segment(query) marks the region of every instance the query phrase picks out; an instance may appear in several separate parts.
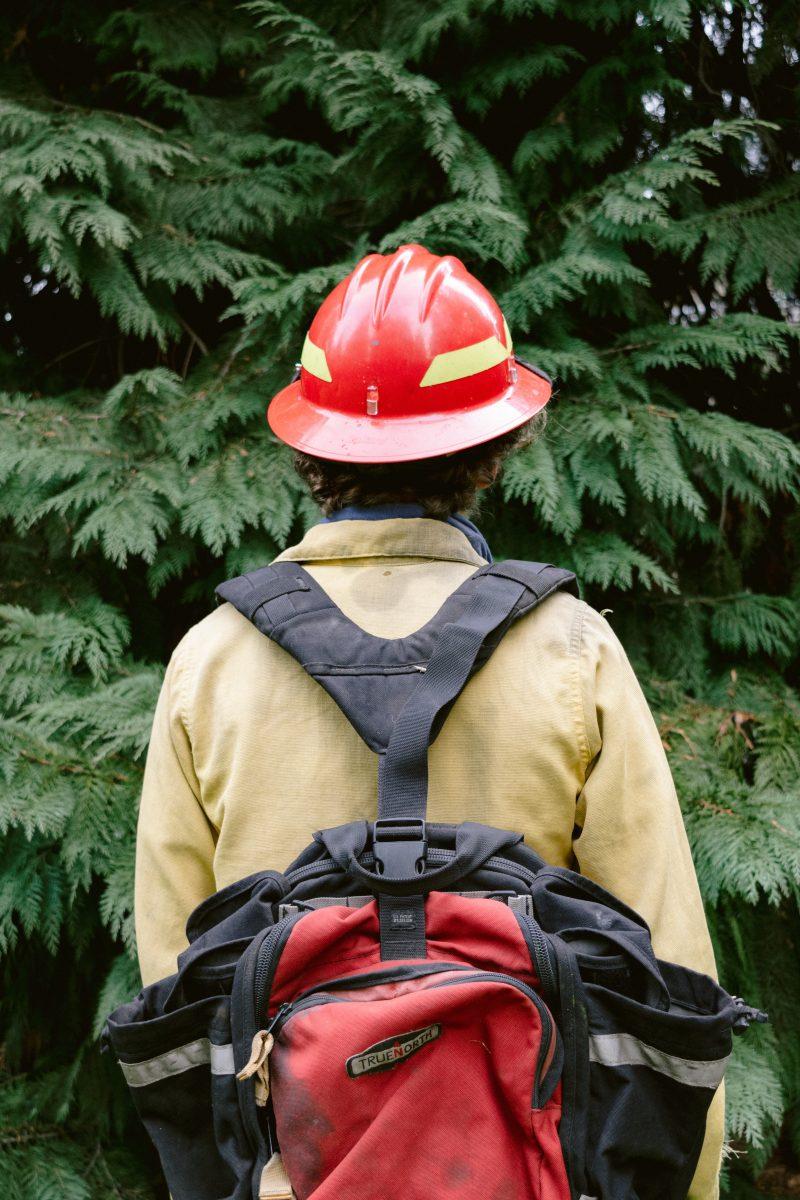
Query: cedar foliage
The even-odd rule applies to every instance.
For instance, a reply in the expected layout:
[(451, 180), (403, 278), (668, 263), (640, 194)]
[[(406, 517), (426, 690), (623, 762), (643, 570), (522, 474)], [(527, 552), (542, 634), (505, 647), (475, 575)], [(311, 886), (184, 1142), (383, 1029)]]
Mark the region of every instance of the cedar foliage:
[(0, 14), (0, 283), (2, 603), (0, 633), (0, 965), (3, 983), (0, 1100), (5, 1187), (13, 1200), (132, 1200), (157, 1194), (156, 1172), (114, 1066), (96, 1048), (101, 1016), (136, 988), (131, 910), (134, 823), (143, 757), (164, 661), (184, 629), (208, 611), (215, 582), (270, 559), (315, 513), (262, 419), (266, 400), (287, 378), (315, 305), (363, 253), (413, 240), (460, 255), (499, 297), (521, 355), (558, 375), (561, 389), (545, 439), (516, 456), (481, 520), (498, 553), (556, 561), (577, 571), (589, 603), (607, 610), (640, 673), (672, 761), (725, 982), (774, 1018), (737, 1047), (729, 1078), (730, 1187), (744, 1195), (783, 1137), (783, 1157), (800, 1152), (800, 923), (800, 728), (797, 408), (790, 380), (796, 372), (800, 222), (796, 8), (786, 0), (565, 0), (475, 0), (303, 3), (155, 0), (122, 9), (112, 0), (11, 0)]

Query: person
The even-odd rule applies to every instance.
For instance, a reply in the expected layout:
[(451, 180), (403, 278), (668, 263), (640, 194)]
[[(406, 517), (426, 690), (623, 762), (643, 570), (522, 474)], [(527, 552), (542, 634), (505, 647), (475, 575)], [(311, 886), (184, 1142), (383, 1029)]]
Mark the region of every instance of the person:
[[(274, 433), (296, 450), (296, 465), (325, 517), (277, 559), (301, 563), (352, 621), (379, 638), (402, 638), (428, 621), (451, 593), (492, 555), (469, 515), (481, 490), (494, 483), (508, 454), (541, 435), (551, 384), (544, 375), (515, 358), (507, 325), (494, 299), (459, 261), (410, 244), (387, 256), (369, 254), (325, 300), (310, 327), (296, 378), (272, 400), (268, 417)], [(713, 975), (716, 965), (673, 781), (658, 730), (624, 649), (603, 614), (563, 591), (511, 627), (488, 664), (468, 683), (430, 751), (430, 820), (444, 822), (471, 820), (517, 831), (549, 863), (578, 870), (626, 902), (649, 921), (656, 955)], [(138, 823), (135, 894), (138, 955), (145, 984), (174, 972), (189, 913), (205, 896), (261, 868), (285, 868), (318, 829), (375, 816), (377, 760), (317, 682), (227, 603), (190, 629), (171, 656), (155, 714)], [(709, 1200), (717, 1194), (723, 1125), (721, 1088), (710, 1111), (704, 1146), (689, 1196)]]

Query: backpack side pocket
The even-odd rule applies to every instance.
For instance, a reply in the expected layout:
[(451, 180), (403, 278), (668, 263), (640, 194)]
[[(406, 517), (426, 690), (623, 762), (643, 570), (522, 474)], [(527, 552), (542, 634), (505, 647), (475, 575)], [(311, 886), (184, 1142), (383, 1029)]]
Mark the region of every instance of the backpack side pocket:
[(711, 979), (674, 965), (661, 963), (672, 1001), (667, 1011), (655, 1009), (596, 983), (585, 983), (589, 1021), (589, 1145), (592, 1149), (587, 1167), (594, 1195), (631, 1194), (643, 1200), (683, 1200), (692, 1178), (702, 1145), (708, 1108), (723, 1077), (731, 1049), (734, 1007), (729, 997)]
[(239, 1112), (230, 1024), (230, 997), (212, 996), (166, 1016), (130, 1022), (130, 1014), (118, 1010), (108, 1019), (108, 1036), (127, 1082), (138, 1114), (158, 1152), (172, 1200), (247, 1200), (255, 1158)]

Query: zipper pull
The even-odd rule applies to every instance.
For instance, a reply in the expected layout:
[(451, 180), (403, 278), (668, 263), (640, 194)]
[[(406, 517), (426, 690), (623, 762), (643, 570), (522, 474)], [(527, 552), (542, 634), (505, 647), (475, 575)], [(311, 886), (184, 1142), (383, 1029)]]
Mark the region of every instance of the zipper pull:
[(255, 1075), (255, 1101), (257, 1106), (265, 1108), (269, 1095), (269, 1068), (268, 1059), (274, 1044), (274, 1038), (270, 1030), (259, 1030), (253, 1038), (250, 1058), (245, 1066), (237, 1075), (237, 1079), (244, 1081)]
[(268, 1023), (264, 1032), (271, 1034), (275, 1028), (293, 1008), (293, 1002), (285, 1002), (280, 1005), (272, 1019)]

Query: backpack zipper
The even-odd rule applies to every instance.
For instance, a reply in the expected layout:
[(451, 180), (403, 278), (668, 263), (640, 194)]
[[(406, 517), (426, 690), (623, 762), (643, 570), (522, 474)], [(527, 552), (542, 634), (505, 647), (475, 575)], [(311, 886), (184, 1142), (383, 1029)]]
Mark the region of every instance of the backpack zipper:
[(535, 990), (523, 982), (511, 976), (496, 972), (478, 972), (464, 980), (455, 980), (432, 985), (432, 990), (466, 982), (496, 981), (514, 987), (523, 993), (532, 1002), (539, 1012), (542, 1034), (533, 1086), (531, 1107), (535, 1109), (541, 1107), (539, 1092), (540, 1086), (554, 1057), (557, 1041), (557, 1032), (554, 1020), (549, 1010)]
[(400, 675), (427, 672), (427, 665), (412, 663), (389, 666), (373, 665), (363, 665), (341, 666), (330, 664), (312, 664), (305, 664), (305, 668), (313, 678), (322, 678), (332, 676), (375, 676)]
[[(257, 979), (261, 988), (266, 986), (269, 971), (273, 974), (279, 954), (293, 925), (306, 914), (302, 912), (290, 915), (265, 930), (261, 938), (256, 938), (240, 960), (234, 979), (231, 1008), (234, 1040), (252, 1047), (254, 1038), (259, 1031), (258, 1012), (255, 1003), (256, 996), (255, 985)], [(241, 1111), (246, 1132), (258, 1160), (265, 1143), (265, 1137), (258, 1115), (255, 1088), (245, 1087), (239, 1091)], [(275, 1150), (271, 1127), (268, 1131), (269, 1151)]]
[(526, 914), (517, 914), (526, 941), (529, 947), (543, 990), (548, 998), (554, 998), (557, 994), (557, 987), (556, 976), (550, 953), (547, 936), (534, 918)]
[(277, 960), (284, 941), (283, 934), (284, 930), (288, 931), (290, 927), (288, 923), (306, 914), (302, 912), (297, 914), (292, 914), (272, 926), (270, 933), (262, 942), (258, 948), (253, 980), (253, 989), (255, 1000), (256, 1018), (259, 1010), (259, 997), (262, 993), (267, 981), (271, 982)]
[[(422, 965), (383, 969), (356, 976), (340, 976), (301, 993), (291, 1002), (284, 1002), (264, 1028), (257, 1029), (251, 1040), (250, 1059), (236, 1077), (243, 1082), (255, 1076), (253, 1097), (256, 1107), (265, 1107), (269, 1097), (270, 1088), (268, 1060), (274, 1046), (274, 1035), (288, 1016), (301, 1009), (333, 1001), (345, 1002), (347, 998), (334, 996), (320, 988), (329, 989), (333, 987), (366, 988), (380, 983), (419, 978), (436, 973), (472, 970), (467, 964), (436, 962)], [(252, 991), (253, 999), (253, 1015), (249, 1028), (255, 1028), (258, 1023), (258, 1014), (267, 1007), (269, 997), (265, 993), (265, 984), (271, 985), (274, 974), (274, 963), (278, 955), (278, 938), (269, 939), (269, 945), (265, 947), (266, 937), (257, 951)]]
[[(316, 1000), (321, 995), (328, 996), (332, 987), (360, 989), (383, 983), (397, 982), (407, 979), (415, 979), (445, 971), (459, 971), (468, 972), (472, 969), (466, 964), (439, 962), (413, 968), (410, 973), (408, 969), (389, 968), (364, 974), (359, 976), (341, 976), (305, 990), (292, 1001), (281, 1004), (276, 1012), (263, 1030), (264, 1034), (273, 1034), (287, 1012), (294, 1011), (308, 999)], [(267, 1003), (267, 997), (262, 995), (256, 999), (256, 1012), (263, 1010)], [(344, 1002), (347, 998), (333, 996), (330, 998)]]
[[(495, 982), (514, 987), (525, 995), (534, 1005), (539, 1013), (542, 1031), (541, 1043), (538, 1054), (531, 1099), (531, 1108), (540, 1108), (540, 1087), (554, 1058), (557, 1042), (557, 1034), (555, 1023), (549, 1010), (534, 989), (514, 977), (497, 972), (466, 972), (462, 977), (431, 985), (430, 990), (481, 982)], [(350, 997), (337, 996), (325, 990), (327, 984), (315, 989), (310, 989), (294, 1001), (282, 1004), (264, 1030), (264, 1034), (272, 1039), (277, 1038), (286, 1022), (293, 1016), (318, 1006), (334, 1003), (370, 1003), (375, 1001), (363, 1001)], [(464, 964), (441, 964), (448, 970), (464, 970)], [(355, 980), (349, 980), (350, 987), (373, 987), (373, 982), (360, 984)], [(385, 974), (384, 982), (392, 982)]]
[(339, 976), (306, 989), (289, 1002), (291, 1006), (295, 1006), (307, 998), (319, 994), (323, 989), (326, 993), (334, 989), (363, 989), (383, 983), (399, 982), (421, 978), (444, 972), (469, 972), (475, 969), (467, 964), (436, 960), (418, 964), (411, 964), (401, 967), (387, 967), (357, 975)]

